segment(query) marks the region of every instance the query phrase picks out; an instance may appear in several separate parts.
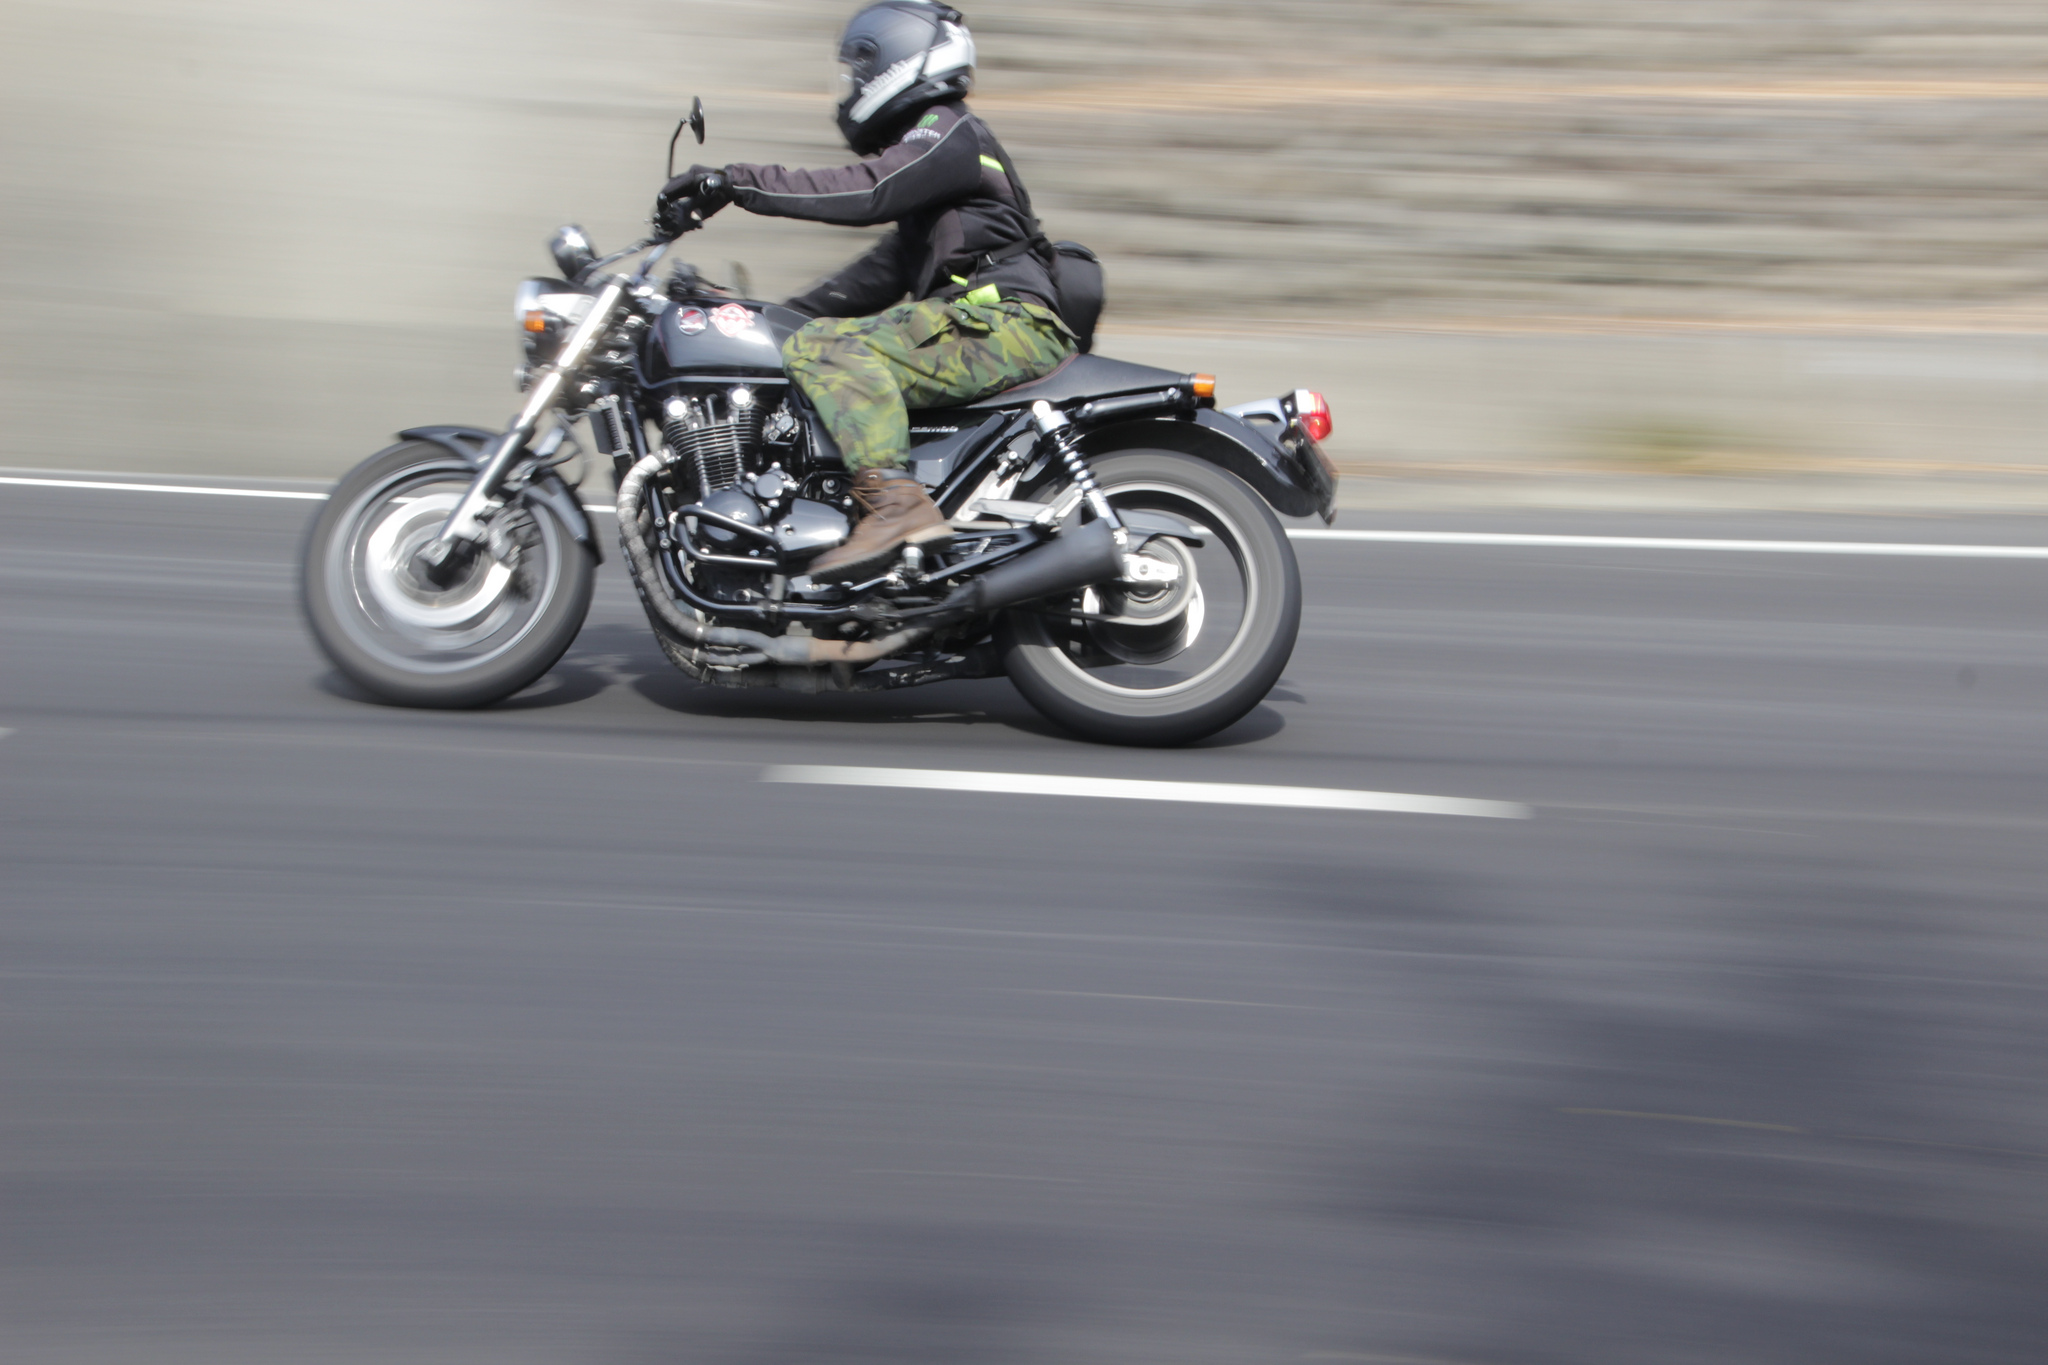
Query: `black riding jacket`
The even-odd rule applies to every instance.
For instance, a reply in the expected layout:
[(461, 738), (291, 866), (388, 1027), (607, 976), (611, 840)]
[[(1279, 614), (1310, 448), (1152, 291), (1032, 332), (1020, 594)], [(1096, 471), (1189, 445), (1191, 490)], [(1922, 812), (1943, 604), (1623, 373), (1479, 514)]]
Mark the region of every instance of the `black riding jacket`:
[(993, 133), (958, 100), (930, 106), (889, 148), (852, 166), (821, 170), (792, 169), (774, 165), (738, 164), (728, 167), (736, 204), (753, 213), (857, 226), (894, 222), (897, 228), (870, 251), (789, 304), (819, 316), (856, 317), (881, 311), (908, 296), (919, 300), (994, 283), (1006, 297), (1022, 295), (1056, 309), (1057, 301), (1046, 265), (1035, 252), (1014, 250), (1040, 232), (1027, 195)]

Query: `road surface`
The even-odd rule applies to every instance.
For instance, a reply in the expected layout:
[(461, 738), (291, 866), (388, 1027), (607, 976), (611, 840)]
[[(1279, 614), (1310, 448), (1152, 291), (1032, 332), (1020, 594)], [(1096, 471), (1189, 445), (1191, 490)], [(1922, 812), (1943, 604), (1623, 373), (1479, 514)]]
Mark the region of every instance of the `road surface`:
[[(1184, 752), (1126, 752), (1062, 738), (999, 680), (855, 698), (703, 690), (660, 661), (613, 555), (580, 642), (536, 691), (476, 714), (411, 713), (364, 702), (325, 668), (296, 619), (291, 564), (311, 502), (8, 485), (0, 501), (0, 1356), (23, 1365), (1015, 1363), (1585, 1365), (2039, 1362), (2048, 1348), (2048, 562), (1476, 543), (1301, 542), (1308, 608), (1295, 661), (1269, 701), (1228, 734)], [(2042, 546), (2038, 519), (1348, 515), (1377, 529)], [(1063, 778), (1283, 786), (1446, 799), (1442, 810), (1313, 809), (1099, 797)], [(959, 790), (762, 780), (820, 766), (979, 775)]]

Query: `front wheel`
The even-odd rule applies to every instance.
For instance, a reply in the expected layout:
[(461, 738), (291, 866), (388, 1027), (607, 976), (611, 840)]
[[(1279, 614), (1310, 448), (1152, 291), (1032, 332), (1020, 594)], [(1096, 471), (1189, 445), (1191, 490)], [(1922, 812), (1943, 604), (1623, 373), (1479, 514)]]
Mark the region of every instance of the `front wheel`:
[[(1231, 726), (1264, 698), (1286, 667), (1298, 632), (1301, 598), (1298, 568), (1282, 528), (1261, 499), (1240, 479), (1211, 465), (1170, 452), (1130, 451), (1091, 462), (1095, 477), (1119, 515), (1150, 510), (1195, 527), (1200, 547), (1170, 535), (1132, 530), (1128, 549), (1140, 562), (1135, 577), (1007, 612), (997, 634), (1007, 672), (1021, 693), (1048, 718), (1085, 737), (1118, 744), (1167, 745), (1190, 742)], [(1033, 498), (1059, 501), (1055, 490), (1036, 489)]]
[(370, 458), (342, 479), (309, 530), (302, 565), (302, 603), (315, 640), (338, 671), (381, 700), (409, 706), (445, 708), (481, 706), (514, 694), (540, 678), (563, 655), (583, 624), (595, 585), (592, 556), (551, 512), (537, 503), (513, 503), (493, 521), (494, 540), (451, 585), (439, 586), (420, 577), (413, 559), (433, 539), (476, 473), (470, 464), (438, 445), (407, 441)]

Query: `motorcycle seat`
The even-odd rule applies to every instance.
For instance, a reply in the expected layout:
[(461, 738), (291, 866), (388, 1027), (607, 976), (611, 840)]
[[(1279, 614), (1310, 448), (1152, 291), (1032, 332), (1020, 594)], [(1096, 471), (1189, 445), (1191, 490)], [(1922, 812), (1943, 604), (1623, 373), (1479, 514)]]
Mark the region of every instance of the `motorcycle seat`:
[(1182, 373), (1088, 353), (1075, 355), (1043, 377), (963, 405), (968, 408), (1014, 408), (1041, 400), (1059, 404), (1077, 400), (1159, 389), (1180, 382)]
[[(1079, 400), (1160, 389), (1180, 382), (1184, 376), (1178, 372), (1090, 354), (1077, 354), (1043, 377), (965, 404), (908, 413), (912, 438), (911, 467), (916, 476), (930, 487), (944, 480), (959, 457), (987, 429), (996, 409), (1014, 409), (1042, 399), (1057, 404)], [(811, 431), (816, 461), (825, 468), (842, 466), (841, 454), (811, 407), (798, 390), (798, 407)]]

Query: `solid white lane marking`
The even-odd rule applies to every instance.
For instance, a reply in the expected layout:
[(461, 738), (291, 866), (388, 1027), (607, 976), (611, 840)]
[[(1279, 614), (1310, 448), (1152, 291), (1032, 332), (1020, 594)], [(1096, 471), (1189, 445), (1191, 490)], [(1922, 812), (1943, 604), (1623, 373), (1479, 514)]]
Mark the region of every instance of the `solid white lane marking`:
[[(2048, 559), (2048, 547), (1837, 541), (1789, 541), (1464, 532), (1386, 531), (1311, 528), (1292, 528), (1287, 533), (1293, 540), (1514, 547), (1616, 549), (2003, 559)], [(327, 500), (326, 492), (11, 476), (0, 476), (0, 485), (312, 501)], [(587, 513), (615, 515), (615, 508), (609, 504), (582, 504)]]
[(319, 492), (137, 483), (94, 480), (75, 480), (10, 476), (0, 476), (0, 484), (22, 486), (65, 488), (87, 488), (116, 491), (187, 494), (297, 500), (325, 500), (329, 494)]
[(1287, 531), (1291, 539), (1417, 544), (1555, 548), (1629, 549), (1729, 552), (2016, 559), (2048, 559), (2048, 547), (1833, 541), (1790, 541), (1460, 532), (1394, 531), (1294, 528)]
[(1528, 819), (1531, 809), (1517, 803), (1412, 794), (1321, 788), (1081, 777), (1062, 775), (809, 765), (778, 765), (763, 769), (763, 782), (921, 789), (1015, 795), (1037, 795), (1273, 807), (1447, 815), (1507, 819)]
[[(153, 484), (101, 480), (67, 479), (15, 476), (0, 476), (0, 485), (64, 488), (84, 488), (116, 491), (170, 493), (295, 500), (326, 500), (330, 495), (322, 492), (185, 485)], [(614, 506), (603, 504), (583, 504), (586, 513), (615, 513)]]

